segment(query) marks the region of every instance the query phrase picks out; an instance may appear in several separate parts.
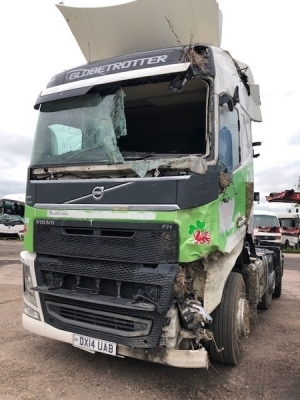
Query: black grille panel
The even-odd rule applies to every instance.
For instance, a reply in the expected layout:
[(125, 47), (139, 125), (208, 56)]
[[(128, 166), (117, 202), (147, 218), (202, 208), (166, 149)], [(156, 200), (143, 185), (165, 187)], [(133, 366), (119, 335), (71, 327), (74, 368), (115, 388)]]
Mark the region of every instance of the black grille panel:
[(104, 312), (92, 310), (86, 308), (76, 307), (60, 303), (47, 301), (46, 306), (49, 314), (62, 321), (75, 325), (81, 326), (102, 332), (114, 333), (120, 336), (130, 336), (128, 337), (139, 336), (149, 334), (152, 322), (144, 319)]
[[(57, 258), (38, 256), (35, 262), (37, 282), (39, 286), (45, 286), (45, 281), (44, 277), (46, 272), (50, 271), (62, 275), (64, 274), (104, 279), (122, 282), (132, 282), (161, 288), (159, 298), (157, 305), (157, 312), (162, 313), (166, 313), (172, 294), (174, 281), (177, 269), (177, 265), (162, 265), (156, 268), (149, 268), (138, 265), (121, 263), (107, 262), (99, 262), (91, 260), (81, 260), (70, 258)], [(106, 295), (114, 296), (115, 285), (111, 285), (112, 293), (106, 293)]]
[[(152, 348), (156, 347), (164, 322), (165, 316), (159, 315), (156, 313), (149, 313), (141, 311), (130, 310), (114, 307), (101, 305), (101, 306), (91, 303), (88, 304), (88, 311), (95, 310), (102, 312), (127, 316), (138, 317), (150, 320), (152, 325), (150, 333), (147, 335), (137, 337), (121, 336), (118, 334), (102, 332), (97, 329), (87, 326), (83, 326), (79, 324), (73, 324), (73, 321), (63, 321), (49, 314), (47, 307), (48, 302), (54, 303), (52, 295), (46, 295), (40, 292), (40, 297), (44, 318), (46, 323), (58, 329), (96, 338), (130, 346), (140, 348)], [(86, 302), (69, 299), (61, 298), (59, 303), (63, 302), (63, 304), (81, 308), (87, 307)]]
[[(39, 294), (41, 301), (45, 322), (59, 329), (135, 347), (146, 348), (151, 348), (157, 345), (167, 311), (173, 300), (173, 285), (178, 266), (167, 264), (150, 267), (135, 264), (106, 261), (104, 262), (85, 259), (50, 257), (38, 255), (35, 261), (35, 267), (38, 286), (42, 288)], [(106, 296), (101, 295), (96, 290), (94, 294), (70, 291), (72, 297), (68, 296), (67, 290), (63, 288), (64, 274), (70, 276), (94, 278), (99, 280), (111, 280), (111, 282), (119, 282), (122, 291), (122, 283), (128, 291), (127, 283), (143, 284), (145, 288), (159, 288), (157, 301), (149, 300), (149, 304), (155, 304), (154, 310), (133, 308), (131, 301), (126, 307), (126, 301), (121, 307), (112, 297), (110, 302), (107, 296), (114, 295), (108, 292), (116, 290), (114, 285), (108, 286)], [(55, 290), (46, 290), (49, 286), (45, 285), (45, 278), (50, 276), (58, 276)], [(149, 323), (149, 332), (139, 325)], [(108, 299), (108, 303), (104, 304), (96, 299)], [(60, 281), (62, 286), (57, 289)], [(142, 300), (147, 303), (147, 299)]]
[(173, 263), (177, 262), (178, 249), (178, 229), (177, 225), (173, 224), (172, 229), (164, 230), (162, 224), (137, 224), (119, 223), (117, 224), (99, 223), (95, 226), (67, 226), (68, 221), (49, 221), (52, 223), (47, 225), (46, 221), (36, 220), (34, 228), (34, 251), (39, 254), (102, 260), (109, 260), (129, 262), (152, 263)]

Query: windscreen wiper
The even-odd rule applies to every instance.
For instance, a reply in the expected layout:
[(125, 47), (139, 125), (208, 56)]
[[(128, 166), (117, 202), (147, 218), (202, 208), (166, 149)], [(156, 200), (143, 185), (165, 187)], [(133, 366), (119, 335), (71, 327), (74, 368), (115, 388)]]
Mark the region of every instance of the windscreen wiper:
[(156, 153), (154, 152), (128, 152), (124, 151), (126, 152), (122, 152), (123, 157), (125, 161), (130, 161), (141, 160), (150, 157)]

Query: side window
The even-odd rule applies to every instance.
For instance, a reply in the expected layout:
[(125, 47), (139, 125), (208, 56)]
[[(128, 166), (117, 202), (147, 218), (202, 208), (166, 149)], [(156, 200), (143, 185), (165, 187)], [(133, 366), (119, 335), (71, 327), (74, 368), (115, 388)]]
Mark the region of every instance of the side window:
[(231, 113), (226, 106), (222, 106), (220, 110), (219, 127), (219, 148), (218, 161), (220, 169), (225, 172), (229, 172), (233, 169), (239, 164), (241, 160), (240, 155), (240, 142), (239, 121), (239, 117), (237, 109), (233, 109)]

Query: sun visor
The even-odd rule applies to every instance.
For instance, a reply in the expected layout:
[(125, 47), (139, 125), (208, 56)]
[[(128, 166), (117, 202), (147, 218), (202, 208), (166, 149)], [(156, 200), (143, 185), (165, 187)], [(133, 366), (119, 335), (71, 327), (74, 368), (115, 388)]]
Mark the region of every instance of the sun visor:
[(58, 90), (48, 93), (44, 93), (47, 89), (41, 92), (38, 97), (35, 103), (34, 108), (34, 109), (38, 110), (41, 104), (52, 101), (74, 97), (85, 95), (93, 86), (89, 86), (85, 86), (76, 88), (68, 90)]
[(85, 58), (89, 62), (145, 51), (190, 44), (205, 44), (220, 47), (222, 30), (222, 15), (216, 0), (93, 0), (66, 0), (56, 5), (64, 17)]

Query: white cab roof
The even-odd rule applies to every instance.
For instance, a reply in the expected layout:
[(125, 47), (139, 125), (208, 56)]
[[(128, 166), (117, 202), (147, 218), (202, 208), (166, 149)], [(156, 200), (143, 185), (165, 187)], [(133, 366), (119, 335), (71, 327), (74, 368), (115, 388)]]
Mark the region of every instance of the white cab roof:
[(262, 210), (254, 210), (253, 213), (255, 215), (264, 215), (275, 216), (277, 217), (276, 213), (268, 211)]
[(289, 219), (299, 218), (299, 214), (295, 212), (296, 213), (277, 213), (278, 218), (291, 218)]

